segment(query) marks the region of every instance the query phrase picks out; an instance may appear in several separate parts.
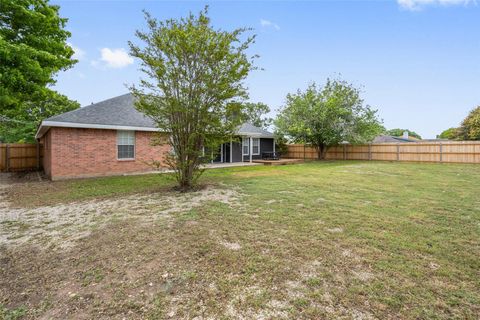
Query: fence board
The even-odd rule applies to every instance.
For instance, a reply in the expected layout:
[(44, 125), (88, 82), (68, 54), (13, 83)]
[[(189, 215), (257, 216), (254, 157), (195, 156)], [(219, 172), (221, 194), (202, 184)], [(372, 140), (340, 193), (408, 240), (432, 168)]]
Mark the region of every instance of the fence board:
[[(392, 143), (387, 143), (364, 145), (354, 145), (336, 146), (329, 149), (326, 156), (326, 160), (371, 160), (394, 161), (431, 162), (472, 163), (480, 163), (480, 141), (443, 141), (441, 142)], [(312, 147), (299, 144), (292, 144), (287, 146), (288, 150), (285, 158), (310, 159), (318, 159), (317, 151)]]
[(40, 145), (38, 148), (36, 144), (0, 144), (0, 171), (23, 171), (39, 169), (38, 165), (42, 163), (43, 153), (43, 149)]

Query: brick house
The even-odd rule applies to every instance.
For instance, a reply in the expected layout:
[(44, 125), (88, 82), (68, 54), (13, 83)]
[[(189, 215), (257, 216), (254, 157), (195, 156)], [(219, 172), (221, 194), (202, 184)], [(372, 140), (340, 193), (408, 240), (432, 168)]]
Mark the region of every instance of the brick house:
[[(46, 119), (42, 122), (35, 137), (43, 144), (44, 151), (43, 166), (46, 175), (53, 180), (88, 177), (115, 175), (144, 172), (153, 170), (152, 163), (156, 162), (165, 167), (164, 158), (165, 154), (171, 151), (169, 145), (152, 145), (152, 139), (159, 131), (152, 120), (134, 108), (134, 99), (132, 95), (126, 94), (87, 106)], [(273, 134), (245, 122), (238, 130), (237, 136), (229, 142), (221, 145), (215, 153), (216, 157), (212, 162), (237, 162), (250, 161), (261, 158), (263, 154), (275, 152), (275, 146)]]

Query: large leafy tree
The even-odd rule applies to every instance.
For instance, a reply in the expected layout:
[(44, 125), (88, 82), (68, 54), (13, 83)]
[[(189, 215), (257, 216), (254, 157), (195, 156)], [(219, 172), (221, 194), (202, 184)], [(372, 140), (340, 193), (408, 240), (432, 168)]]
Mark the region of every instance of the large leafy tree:
[(386, 132), (387, 134), (395, 137), (399, 137), (403, 136), (404, 132), (408, 132), (409, 137), (413, 137), (418, 139), (422, 139), (420, 135), (417, 133), (408, 129), (403, 129), (397, 128), (395, 129), (391, 129)]
[(463, 120), (459, 129), (458, 130), (459, 138), (465, 140), (480, 140), (480, 105), (472, 110), (467, 117)]
[(201, 174), (203, 146), (212, 150), (222, 142), (229, 141), (241, 120), (238, 114), (242, 114), (243, 102), (248, 96), (243, 83), (251, 70), (255, 69), (253, 61), (256, 56), (250, 57), (245, 52), (254, 41), (254, 36), (246, 38), (245, 33), (248, 29), (242, 28), (231, 31), (216, 30), (211, 25), (206, 8), (197, 15), (191, 14), (185, 18), (159, 21), (146, 13), (146, 20), (149, 28), (147, 32), (137, 31), (136, 35), (143, 42), (142, 46), (130, 43), (131, 54), (141, 60), (142, 70), (147, 77), (141, 81), (140, 86), (131, 88), (132, 93), (137, 97), (136, 108), (153, 118), (161, 131), (168, 133), (170, 139), (165, 139), (172, 147), (173, 151), (167, 162), (175, 171), (180, 190), (184, 191), (192, 188)]
[(244, 116), (244, 120), (254, 125), (265, 129), (269, 127), (272, 123), (272, 119), (266, 115), (271, 111), (267, 104), (259, 102), (256, 103), (248, 102), (244, 104), (243, 112)]
[(318, 159), (324, 159), (329, 147), (345, 142), (353, 144), (369, 142), (385, 129), (376, 115), (377, 111), (366, 105), (360, 95), (360, 90), (345, 81), (328, 79), (324, 87), (319, 89), (316, 84), (312, 84), (303, 92), (299, 90), (294, 94), (287, 94), (286, 104), (280, 111), (275, 121), (278, 132), (282, 133), (294, 142), (311, 144), (318, 150)]
[(59, 7), (48, 3), (48, 0), (1, 0), (0, 12), (0, 104), (1, 108), (0, 131), (0, 139), (8, 142), (27, 141), (33, 141), (36, 127), (43, 118), (56, 114), (78, 108), (78, 104), (48, 88), (55, 83), (54, 75), (60, 71), (68, 69), (77, 61), (71, 58), (74, 52), (66, 42), (70, 34), (65, 28), (67, 19), (59, 17)]

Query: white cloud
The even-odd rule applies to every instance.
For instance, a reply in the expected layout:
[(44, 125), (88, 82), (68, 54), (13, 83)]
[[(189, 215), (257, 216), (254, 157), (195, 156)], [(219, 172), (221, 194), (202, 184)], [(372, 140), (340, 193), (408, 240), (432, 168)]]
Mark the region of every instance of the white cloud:
[[(105, 48), (101, 48), (101, 56), (100, 60), (104, 62), (106, 67), (113, 68), (122, 68), (134, 63), (134, 59), (122, 48), (116, 49)], [(92, 65), (97, 66), (99, 61), (92, 61)]]
[(421, 10), (423, 7), (431, 5), (436, 6), (442, 6), (461, 5), (466, 6), (470, 4), (476, 4), (476, 0), (397, 0), (397, 3), (403, 8), (409, 10)]
[(85, 52), (85, 51), (74, 45), (70, 43), (67, 43), (69, 47), (70, 46), (74, 51), (74, 54), (72, 56), (73, 59), (80, 60), (84, 58), (86, 53)]
[(260, 23), (262, 27), (271, 27), (275, 29), (276, 30), (280, 30), (280, 29), (279, 25), (276, 24), (271, 21), (263, 19), (260, 19)]

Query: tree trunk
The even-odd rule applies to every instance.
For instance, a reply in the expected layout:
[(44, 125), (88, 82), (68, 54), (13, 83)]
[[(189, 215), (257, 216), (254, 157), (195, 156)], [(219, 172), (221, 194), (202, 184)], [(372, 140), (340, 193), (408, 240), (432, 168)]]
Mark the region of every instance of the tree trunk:
[(178, 174), (177, 178), (179, 191), (184, 192), (189, 191), (193, 187), (192, 182), (192, 178), (193, 176), (191, 168), (190, 163), (191, 162), (189, 158), (188, 151), (184, 149), (182, 153), (176, 163), (177, 167), (176, 170), (178, 170)]
[(327, 146), (323, 144), (319, 144), (317, 147), (317, 156), (318, 160), (325, 160), (326, 155), (328, 150), (328, 148)]
[(203, 171), (201, 170), (199, 166), (201, 162), (201, 149), (203, 142), (202, 138), (197, 138), (197, 140), (194, 144), (194, 147), (190, 147), (186, 146), (188, 139), (183, 135), (179, 138), (174, 140), (175, 142), (179, 141), (177, 151), (172, 157), (170, 164), (169, 163), (170, 168), (174, 170), (176, 174), (177, 185), (176, 189), (182, 192), (188, 192), (195, 188), (196, 181), (200, 176)]
[(181, 174), (179, 183), (180, 191), (185, 192), (192, 188), (190, 180), (192, 179), (189, 176), (189, 167), (184, 163), (182, 168), (181, 170)]

